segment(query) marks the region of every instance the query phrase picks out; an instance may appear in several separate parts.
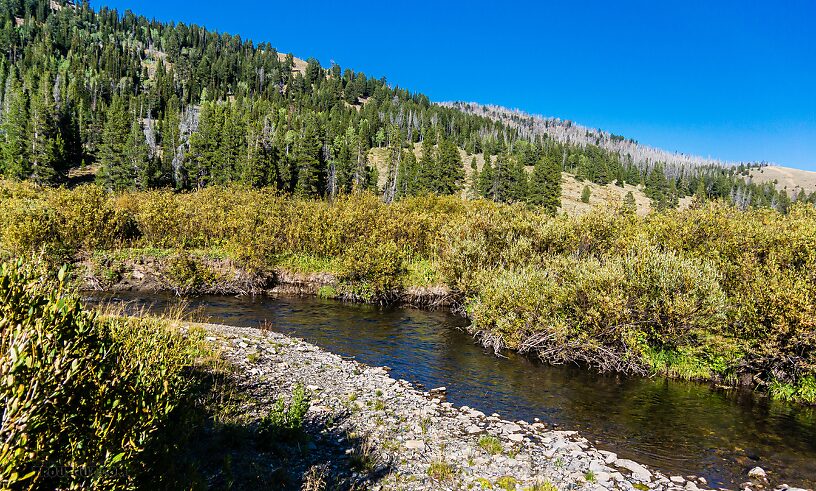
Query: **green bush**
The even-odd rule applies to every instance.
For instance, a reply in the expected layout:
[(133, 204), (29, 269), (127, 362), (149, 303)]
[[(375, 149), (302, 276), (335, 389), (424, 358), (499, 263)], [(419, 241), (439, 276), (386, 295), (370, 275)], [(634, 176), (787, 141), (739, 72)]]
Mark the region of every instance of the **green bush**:
[(344, 290), (354, 297), (367, 300), (386, 299), (395, 294), (403, 285), (403, 280), (407, 272), (406, 255), (394, 242), (376, 243), (372, 244), (366, 241), (360, 241), (347, 250), (343, 256), (341, 280), (344, 281)]
[(515, 270), (506, 269), (485, 271), (479, 278), (480, 289), (468, 307), (474, 329), (498, 349), (505, 346), (523, 351), (533, 351), (551, 362), (583, 361), (604, 370), (646, 372), (643, 353), (646, 348), (673, 349), (693, 343), (706, 333), (721, 331), (725, 325), (725, 298), (718, 284), (716, 272), (708, 265), (653, 248), (648, 248), (639, 252), (610, 257), (604, 261), (558, 256), (551, 257), (540, 266)]
[(183, 250), (179, 250), (169, 258), (165, 266), (164, 276), (169, 283), (168, 287), (178, 295), (185, 295), (193, 293), (201, 293), (214, 285), (217, 280), (217, 274), (205, 263), (203, 258), (195, 256)]
[(0, 481), (2, 487), (128, 489), (142, 470), (139, 456), (181, 401), (189, 384), (184, 372), (198, 353), (194, 344), (169, 331), (158, 322), (116, 319), (102, 320), (81, 308), (78, 298), (68, 292), (63, 269), (55, 279), (38, 267), (18, 262), (0, 265), (0, 404), (5, 410), (0, 432)]

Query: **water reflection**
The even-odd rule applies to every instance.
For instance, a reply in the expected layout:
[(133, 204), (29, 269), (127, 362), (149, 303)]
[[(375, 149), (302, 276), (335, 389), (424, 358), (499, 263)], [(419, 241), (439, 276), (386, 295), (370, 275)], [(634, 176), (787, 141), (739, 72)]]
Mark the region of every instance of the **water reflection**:
[[(393, 376), (420, 383), (427, 387), (446, 386), (451, 403), (476, 407), (487, 413), (498, 412), (505, 418), (531, 420), (536, 417), (566, 429), (575, 429), (605, 448), (673, 474), (706, 476), (711, 486), (735, 486), (745, 480), (747, 469), (759, 465), (771, 472), (772, 481), (808, 487), (816, 486), (816, 417), (812, 409), (769, 402), (744, 393), (716, 390), (704, 384), (600, 375), (572, 366), (552, 367), (518, 355), (498, 358), (478, 347), (461, 329), (467, 321), (446, 313), (345, 304), (310, 298), (267, 299), (263, 298), (200, 297), (187, 300), (190, 308), (198, 309), (213, 322), (253, 327), (266, 323), (278, 331), (298, 336), (343, 356), (352, 356), (366, 364), (391, 366)], [(160, 295), (143, 298), (131, 294), (114, 297), (118, 300), (161, 310), (178, 301), (173, 297)]]

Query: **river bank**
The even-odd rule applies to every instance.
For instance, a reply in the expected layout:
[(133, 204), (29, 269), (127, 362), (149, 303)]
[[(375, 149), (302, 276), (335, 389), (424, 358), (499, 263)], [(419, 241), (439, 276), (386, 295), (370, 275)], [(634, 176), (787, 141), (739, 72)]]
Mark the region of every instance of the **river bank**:
[(159, 293), (172, 292), (178, 295), (201, 295), (210, 294), (233, 295), (264, 295), (272, 297), (279, 295), (315, 296), (355, 302), (386, 303), (421, 308), (451, 308), (459, 299), (446, 285), (429, 283), (420, 285), (407, 284), (382, 298), (376, 297), (365, 299), (344, 290), (344, 284), (335, 271), (299, 271), (282, 267), (277, 267), (264, 270), (249, 270), (228, 259), (189, 254), (181, 256), (168, 251), (154, 251), (147, 253), (137, 251), (118, 256), (104, 254), (79, 260), (75, 264), (80, 289), (90, 291)]
[[(386, 368), (370, 367), (325, 351), (309, 343), (271, 331), (210, 324), (184, 326), (206, 329), (206, 339), (236, 368), (235, 374), (248, 399), (249, 412), (263, 413), (263, 407), (281, 395), (291, 394), (296, 385), (306, 387), (311, 399), (307, 420), (310, 427), (318, 429), (313, 450), (364, 461), (370, 473), (346, 471), (351, 467), (340, 462), (325, 462), (321, 469), (326, 478), (362, 489), (553, 489), (549, 485), (558, 489), (691, 490), (707, 487), (705, 480), (694, 476), (667, 476), (627, 459), (619, 459), (615, 453), (598, 449), (576, 432), (553, 430), (541, 422), (508, 421), (495, 414), (486, 416), (476, 408), (456, 407), (444, 400), (444, 390), (419, 391), (405, 381), (391, 378)], [(339, 434), (358, 441), (357, 448), (347, 448), (347, 453), (321, 448), (325, 445), (348, 445), (344, 438), (324, 437)], [(769, 489), (773, 487), (758, 472), (742, 489)]]

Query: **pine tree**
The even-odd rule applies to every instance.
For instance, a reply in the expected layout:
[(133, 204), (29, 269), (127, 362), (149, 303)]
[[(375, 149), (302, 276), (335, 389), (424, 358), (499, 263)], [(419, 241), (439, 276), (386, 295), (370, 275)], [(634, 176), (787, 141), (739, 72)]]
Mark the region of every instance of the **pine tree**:
[(218, 106), (212, 103), (203, 103), (199, 118), (198, 130), (191, 135), (190, 142), (188, 171), (192, 186), (198, 188), (204, 187), (211, 182), (214, 168), (222, 167), (219, 160), (221, 154), (219, 150), (223, 126), (223, 115)]
[(671, 202), (669, 194), (669, 184), (664, 172), (663, 164), (657, 163), (648, 176), (646, 186), (646, 194), (651, 199), (653, 208), (660, 210), (664, 210), (670, 206)]
[(460, 190), (464, 176), (464, 171), (460, 153), (456, 145), (448, 139), (442, 138), (439, 143), (437, 154), (436, 164), (438, 168), (437, 179), (431, 189), (438, 194), (443, 195), (454, 194)]
[(180, 155), (181, 139), (180, 124), (181, 126), (181, 118), (178, 99), (174, 94), (167, 103), (162, 121), (160, 127), (162, 170), (169, 180), (174, 183), (176, 188), (183, 188), (187, 186), (187, 173)]
[(21, 85), (17, 79), (16, 74), (12, 73), (7, 79), (3, 101), (2, 134), (2, 164), (0, 170), (4, 176), (16, 179), (24, 179), (30, 177), (30, 168), (28, 156), (28, 136), (27, 132), (28, 118), (27, 101)]
[(546, 156), (538, 161), (535, 165), (530, 181), (530, 191), (528, 201), (534, 205), (540, 206), (550, 214), (554, 214), (561, 205), (561, 167), (559, 163), (550, 156)]
[(415, 155), (410, 149), (404, 151), (398, 179), (399, 184), (397, 192), (397, 198), (401, 198), (418, 194), (417, 181), (418, 164)]
[(478, 179), (478, 190), (481, 197), (488, 199), (495, 200), (496, 198), (496, 178), (495, 171), (490, 156), (486, 155), (485, 162)]
[(149, 157), (149, 150), (145, 136), (145, 131), (141, 123), (137, 118), (131, 121), (131, 127), (125, 147), (125, 158), (128, 165), (132, 168), (136, 179), (135, 181), (137, 189), (143, 190), (151, 188), (159, 182), (161, 177), (161, 172), (156, 160)]
[(589, 203), (590, 201), (591, 194), (591, 190), (589, 186), (585, 185), (582, 191), (581, 197), (581, 201), (584, 203)]
[(64, 145), (57, 126), (55, 106), (51, 90), (52, 86), (49, 75), (45, 75), (40, 79), (38, 91), (32, 98), (29, 114), (28, 142), (29, 146), (30, 172), (30, 178), (34, 181), (41, 184), (52, 184), (56, 182), (64, 165)]
[(319, 132), (318, 123), (313, 117), (309, 117), (304, 123), (299, 137), (294, 144), (293, 155), (297, 178), (295, 192), (298, 196), (307, 197), (317, 197), (322, 195), (325, 176), (321, 153), (321, 143), (319, 139)]
[(422, 141), (420, 159), (418, 163), (418, 178), (417, 189), (419, 193), (435, 191), (435, 182), (438, 178), (433, 139), (431, 138), (432, 132), (427, 130), (427, 133), (423, 133), (424, 137)]
[(133, 166), (129, 159), (137, 155), (126, 148), (128, 143), (135, 141), (134, 130), (124, 100), (120, 97), (115, 97), (112, 101), (110, 106), (106, 112), (107, 117), (103, 129), (98, 158), (101, 166), (97, 179), (102, 186), (111, 191), (117, 191), (131, 188), (136, 185), (137, 175)]
[(277, 171), (277, 158), (276, 150), (271, 141), (270, 129), (265, 122), (253, 125), (252, 129), (248, 137), (249, 144), (246, 157), (240, 171), (240, 181), (248, 185), (255, 187), (270, 185), (275, 186), (278, 180)]

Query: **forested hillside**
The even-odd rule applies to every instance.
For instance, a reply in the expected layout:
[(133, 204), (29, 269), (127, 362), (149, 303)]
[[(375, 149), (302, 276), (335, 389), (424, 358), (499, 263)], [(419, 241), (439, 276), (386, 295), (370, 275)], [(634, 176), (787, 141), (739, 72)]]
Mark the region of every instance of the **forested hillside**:
[[(562, 170), (595, 184), (642, 185), (656, 209), (674, 208), (681, 198), (695, 194), (703, 198), (725, 198), (743, 207), (771, 205), (784, 211), (791, 200), (770, 185), (754, 185), (743, 181), (744, 170), (709, 161), (679, 166), (656, 157), (645, 164), (599, 142), (563, 140), (504, 119), (431, 103), (428, 98), (339, 65), (323, 68), (315, 58), (301, 63), (292, 55), (283, 55), (266, 43), (257, 44), (234, 35), (211, 32), (200, 26), (157, 22), (134, 14), (55, 0), (8, 0), (0, 6), (2, 112), (0, 116), (0, 173), (10, 179), (29, 179), (41, 184), (67, 183), (69, 171), (86, 168), (109, 191), (166, 187), (182, 190), (238, 182), (255, 187), (272, 186), (286, 194), (325, 198), (368, 189), (387, 201), (424, 193), (453, 194), (468, 188), (466, 195), (504, 202), (526, 202), (555, 211), (560, 204)], [(385, 156), (379, 171), (369, 160), (373, 148)]]

